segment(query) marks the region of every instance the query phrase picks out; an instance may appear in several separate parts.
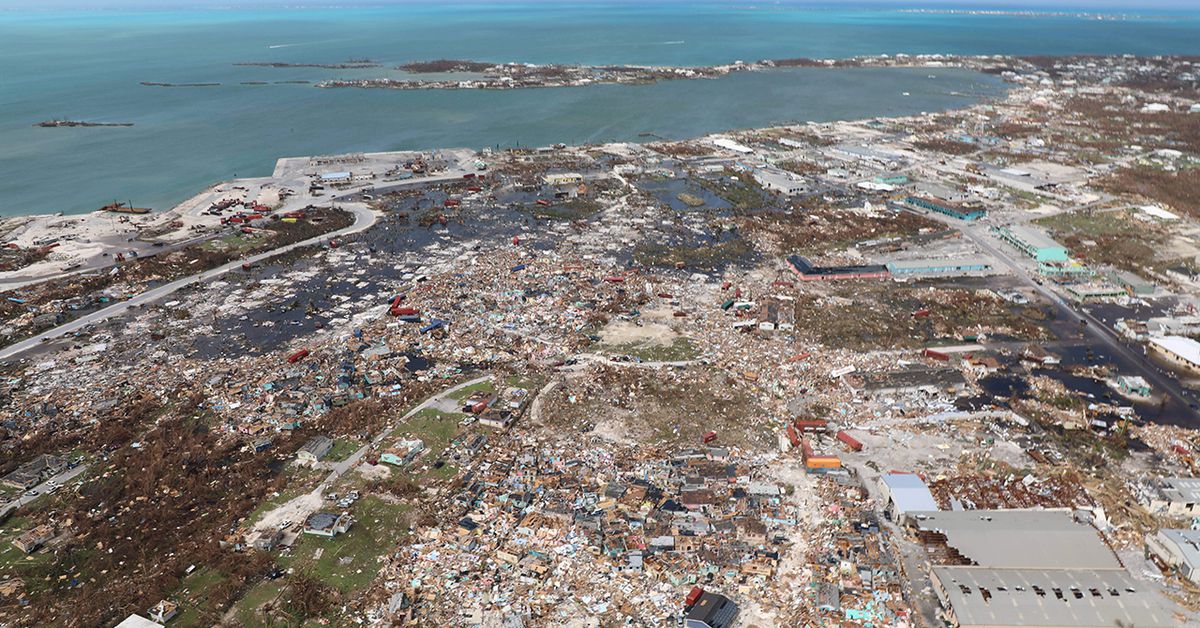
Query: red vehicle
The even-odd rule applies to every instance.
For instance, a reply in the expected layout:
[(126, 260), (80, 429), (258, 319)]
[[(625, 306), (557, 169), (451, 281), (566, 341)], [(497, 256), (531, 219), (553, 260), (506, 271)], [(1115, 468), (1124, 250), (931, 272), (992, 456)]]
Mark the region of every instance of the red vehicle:
[(549, 206), (551, 205), (550, 201), (544, 199), (540, 199), (536, 201), (536, 204), (542, 206)]
[(298, 362), (306, 357), (310, 355), (310, 351), (306, 347), (294, 353), (287, 358), (287, 362), (293, 364)]
[(461, 199), (446, 199), (443, 203), (444, 207), (457, 207), (461, 205)]
[(247, 272), (251, 270), (252, 269), (252, 265), (248, 262), (241, 264), (242, 271), (247, 271)]
[(513, 236), (512, 241), (512, 245), (516, 246), (520, 244), (520, 240), (519, 236)]
[(919, 309), (912, 314), (913, 318), (925, 318), (929, 317), (931, 313), (929, 309)]
[(717, 433), (714, 431), (709, 431), (704, 434), (702, 438), (704, 443), (706, 444), (714, 442), (717, 438)]

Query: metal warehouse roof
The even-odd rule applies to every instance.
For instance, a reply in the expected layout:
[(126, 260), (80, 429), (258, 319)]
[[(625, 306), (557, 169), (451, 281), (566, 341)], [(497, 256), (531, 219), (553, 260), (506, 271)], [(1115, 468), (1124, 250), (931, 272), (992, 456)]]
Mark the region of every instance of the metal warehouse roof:
[(1071, 628), (1109, 628), (1118, 624), (1143, 628), (1168, 628), (1178, 625), (1161, 596), (1134, 580), (1123, 570), (1050, 569), (1029, 570), (934, 566), (933, 572), (954, 612), (960, 627), (1041, 626)]
[(1162, 537), (1174, 544), (1185, 564), (1192, 568), (1200, 567), (1200, 530), (1184, 529), (1163, 529), (1158, 532)]
[(889, 473), (881, 476), (881, 480), (889, 490), (897, 510), (902, 513), (907, 513), (917, 511), (938, 511), (938, 506), (927, 486), (920, 477), (914, 474), (895, 474)]
[(1150, 342), (1160, 348), (1173, 354), (1195, 366), (1200, 366), (1200, 343), (1190, 338), (1179, 336), (1167, 336), (1158, 338), (1150, 338)]
[(1069, 510), (969, 510), (960, 511), (908, 512), (920, 530), (937, 532), (946, 536), (947, 544), (977, 565), (994, 568), (1031, 569), (1041, 568), (1122, 569), (1121, 563), (1091, 525), (1078, 523)]
[(1034, 229), (1024, 225), (1013, 225), (1015, 226), (1005, 227), (1013, 236), (1029, 246), (1037, 249), (1058, 248), (1064, 248), (1063, 245), (1057, 242), (1041, 231)]

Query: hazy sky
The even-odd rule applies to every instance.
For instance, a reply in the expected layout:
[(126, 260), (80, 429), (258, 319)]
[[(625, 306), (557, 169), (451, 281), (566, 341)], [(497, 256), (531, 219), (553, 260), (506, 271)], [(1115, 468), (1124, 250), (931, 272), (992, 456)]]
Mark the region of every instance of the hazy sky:
[[(1200, 11), (1200, 0), (848, 0), (703, 0), (704, 4), (753, 5), (763, 6), (782, 5), (836, 7), (862, 7), (866, 6), (908, 8), (933, 7), (960, 8), (995, 8), (1059, 10), (1135, 11), (1139, 9), (1168, 10), (1174, 9), (1189, 13)], [(448, 2), (441, 0), (0, 0), (0, 9), (140, 9), (147, 8), (160, 9), (206, 7), (221, 7), (306, 6), (310, 7), (415, 4), (426, 4), (431, 1), (447, 4), (536, 4), (643, 4), (634, 0), (452, 0)], [(687, 4), (686, 0), (658, 0), (679, 4)]]

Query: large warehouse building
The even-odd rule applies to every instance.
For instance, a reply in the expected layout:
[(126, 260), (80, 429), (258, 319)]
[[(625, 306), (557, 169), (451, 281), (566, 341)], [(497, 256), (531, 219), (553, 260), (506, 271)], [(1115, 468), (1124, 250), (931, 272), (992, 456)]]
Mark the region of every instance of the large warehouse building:
[(1068, 253), (1066, 248), (1042, 232), (1024, 225), (994, 227), (993, 230), (999, 237), (1038, 262), (1068, 262)]
[(1070, 510), (970, 510), (952, 511), (908, 512), (908, 524), (927, 546), (930, 554), (944, 557), (941, 564), (935, 564), (930, 573), (934, 589), (951, 624), (959, 628), (1107, 628), (1121, 625), (1142, 628), (1164, 628), (1177, 625), (1171, 609), (1161, 594), (1130, 576), (1116, 555), (1091, 524), (1079, 521)]
[(909, 196), (905, 198), (905, 203), (912, 207), (935, 212), (968, 222), (974, 221), (986, 217), (987, 213), (984, 209), (960, 205), (955, 203), (919, 196)]

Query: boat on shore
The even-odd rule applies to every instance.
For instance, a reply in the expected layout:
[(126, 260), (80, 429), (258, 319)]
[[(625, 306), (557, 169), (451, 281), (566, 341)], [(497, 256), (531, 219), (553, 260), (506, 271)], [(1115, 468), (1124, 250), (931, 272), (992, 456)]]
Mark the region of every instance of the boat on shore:
[(114, 202), (100, 208), (98, 211), (133, 214), (148, 214), (153, 211), (148, 208), (143, 208), (133, 207), (131, 202)]

